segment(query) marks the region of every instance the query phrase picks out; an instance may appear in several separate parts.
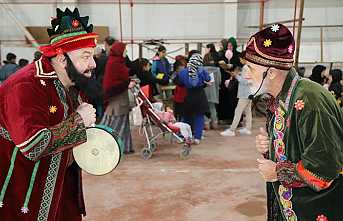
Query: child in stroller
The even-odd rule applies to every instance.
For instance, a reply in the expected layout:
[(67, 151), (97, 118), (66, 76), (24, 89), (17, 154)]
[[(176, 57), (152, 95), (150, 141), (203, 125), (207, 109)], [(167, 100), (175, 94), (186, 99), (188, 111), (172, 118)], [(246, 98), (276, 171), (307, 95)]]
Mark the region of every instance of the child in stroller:
[(165, 110), (163, 111), (161, 111), (156, 108), (154, 108), (154, 110), (158, 115), (164, 123), (166, 123), (169, 128), (174, 129), (172, 128), (177, 128), (180, 132), (183, 138), (184, 138), (184, 142), (187, 144), (191, 144), (192, 142), (192, 131), (190, 125), (186, 123), (180, 122), (176, 122), (176, 117), (175, 119), (174, 113), (172, 108), (168, 106), (165, 106)]

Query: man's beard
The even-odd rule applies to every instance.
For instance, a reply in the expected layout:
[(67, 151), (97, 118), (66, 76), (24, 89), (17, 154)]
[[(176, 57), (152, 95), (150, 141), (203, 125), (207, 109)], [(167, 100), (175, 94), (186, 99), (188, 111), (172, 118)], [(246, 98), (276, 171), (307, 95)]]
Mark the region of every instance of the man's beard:
[(91, 76), (90, 78), (86, 77), (84, 74), (93, 71), (89, 69), (87, 70), (86, 70), (82, 73), (79, 72), (76, 68), (71, 60), (67, 54), (66, 57), (67, 64), (66, 68), (66, 71), (69, 77), (74, 84), (76, 89), (85, 93), (86, 96), (93, 102), (97, 103), (101, 103), (103, 98), (103, 96), (102, 85), (98, 82)]
[(255, 95), (255, 96), (259, 96), (264, 94), (266, 93), (266, 89), (263, 81), (262, 85), (260, 85), (261, 83), (257, 85), (252, 85), (250, 88), (251, 93)]

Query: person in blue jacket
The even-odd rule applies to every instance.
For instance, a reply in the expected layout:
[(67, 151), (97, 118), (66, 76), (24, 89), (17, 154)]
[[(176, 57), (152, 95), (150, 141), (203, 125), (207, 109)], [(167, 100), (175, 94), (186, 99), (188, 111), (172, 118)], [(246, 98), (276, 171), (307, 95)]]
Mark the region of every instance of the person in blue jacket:
[(166, 49), (162, 44), (160, 47), (159, 45), (158, 51), (156, 55), (153, 59), (152, 72), (152, 73), (156, 78), (158, 75), (159, 74), (167, 74), (169, 77), (169, 75), (171, 71), (171, 67), (169, 62), (167, 58), (166, 57)]
[(196, 53), (191, 56), (188, 63), (186, 68), (184, 69), (177, 75), (177, 79), (175, 81), (178, 85), (183, 86), (187, 89), (187, 94), (184, 101), (184, 122), (192, 126), (194, 133), (194, 144), (199, 144), (201, 139), (204, 126), (204, 117), (205, 113), (209, 113), (209, 108), (207, 98), (204, 89), (206, 86), (211, 84), (211, 79), (209, 75), (203, 68), (203, 60), (200, 54)]

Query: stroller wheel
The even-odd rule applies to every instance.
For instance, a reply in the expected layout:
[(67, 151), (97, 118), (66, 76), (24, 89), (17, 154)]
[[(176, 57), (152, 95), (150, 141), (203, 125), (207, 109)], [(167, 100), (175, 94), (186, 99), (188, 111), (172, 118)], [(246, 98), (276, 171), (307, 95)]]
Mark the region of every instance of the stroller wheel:
[(151, 158), (152, 154), (152, 150), (151, 150), (148, 148), (143, 148), (141, 151), (141, 155), (144, 160), (147, 160)]
[(184, 146), (181, 150), (180, 154), (180, 158), (184, 160), (189, 158), (191, 150), (191, 148), (187, 146)]
[(155, 152), (157, 148), (157, 147), (156, 143), (151, 143), (150, 146), (150, 150), (153, 152)]

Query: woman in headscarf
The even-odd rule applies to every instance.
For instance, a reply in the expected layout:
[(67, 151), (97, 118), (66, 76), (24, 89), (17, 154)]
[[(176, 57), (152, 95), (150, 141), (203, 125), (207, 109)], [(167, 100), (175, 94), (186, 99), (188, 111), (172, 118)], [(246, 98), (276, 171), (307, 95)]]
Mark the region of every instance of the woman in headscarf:
[(226, 39), (222, 39), (219, 43), (219, 48), (220, 48), (218, 52), (218, 57), (219, 61), (222, 60), (226, 63), (228, 63), (228, 61), (226, 57), (225, 58), (225, 53), (227, 49), (228, 45), (228, 40)]
[(116, 42), (111, 46), (109, 57), (105, 69), (103, 84), (105, 105), (106, 109), (101, 124), (111, 127), (119, 136), (123, 140), (124, 146), (124, 153), (129, 154), (134, 153), (132, 145), (132, 141), (130, 127), (129, 117), (130, 105), (128, 93), (128, 89), (133, 87), (136, 83), (134, 81), (130, 81), (129, 76), (129, 70), (125, 64), (126, 52), (126, 44), (120, 42)]
[(186, 68), (181, 71), (177, 76), (175, 80), (177, 84), (184, 86), (187, 90), (187, 94), (184, 100), (184, 121), (190, 125), (191, 125), (194, 132), (194, 144), (199, 144), (202, 137), (202, 133), (204, 126), (204, 115), (209, 112), (209, 109), (204, 87), (209, 84), (211, 80), (209, 75), (203, 68), (203, 60), (200, 54), (194, 53), (190, 58)]
[[(220, 56), (219, 67), (221, 68), (222, 80), (220, 87), (219, 95), (218, 114), (218, 118), (219, 120), (228, 122), (234, 118), (234, 114), (238, 101), (237, 97), (238, 85), (238, 81), (235, 79), (230, 80), (231, 78), (231, 74), (236, 67), (240, 67), (242, 66), (239, 59), (240, 54), (237, 50), (237, 43), (235, 38), (232, 37), (228, 40), (222, 39), (221, 43), (224, 47), (226, 44), (226, 51), (221, 50), (219, 54)], [(230, 60), (224, 55), (230, 54)], [(231, 53), (226, 53), (228, 49)]]
[(227, 49), (231, 51), (232, 51), (232, 58), (230, 60), (230, 64), (234, 65), (232, 66), (233, 69), (237, 67), (242, 67), (242, 65), (240, 61), (240, 55), (241, 53), (237, 51), (237, 42), (235, 38), (234, 37), (230, 37), (228, 40), (228, 44)]
[(326, 76), (325, 78), (326, 67), (322, 65), (317, 65), (312, 69), (312, 73), (310, 77), (308, 78), (311, 80), (321, 85), (324, 85), (325, 81), (324, 83)]

